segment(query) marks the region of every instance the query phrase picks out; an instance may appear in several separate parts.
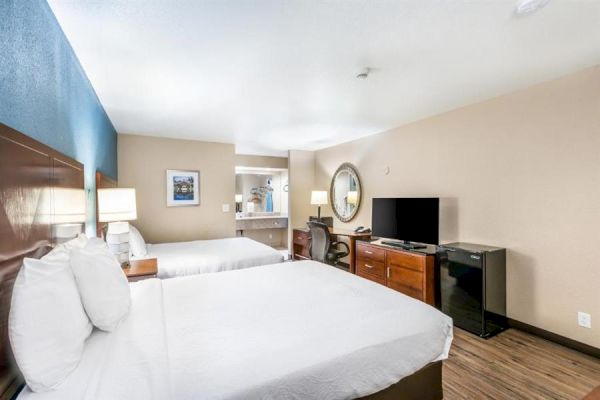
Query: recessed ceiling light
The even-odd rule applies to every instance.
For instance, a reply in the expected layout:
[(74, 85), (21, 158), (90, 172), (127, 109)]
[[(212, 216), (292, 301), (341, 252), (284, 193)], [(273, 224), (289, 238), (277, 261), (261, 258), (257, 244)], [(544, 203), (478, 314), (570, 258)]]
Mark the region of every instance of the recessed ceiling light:
[(515, 7), (515, 13), (519, 15), (523, 15), (532, 13), (542, 8), (547, 4), (548, 4), (550, 0), (518, 0)]

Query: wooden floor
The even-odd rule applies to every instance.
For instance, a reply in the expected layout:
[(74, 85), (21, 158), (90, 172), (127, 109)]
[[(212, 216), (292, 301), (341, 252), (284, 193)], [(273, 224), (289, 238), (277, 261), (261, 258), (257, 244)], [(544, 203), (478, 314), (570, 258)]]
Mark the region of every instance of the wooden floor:
[(444, 400), (490, 399), (526, 399), (530, 400), (541, 399), (580, 399), (596, 386), (600, 385), (600, 359), (594, 358), (518, 330), (510, 329), (491, 339), (484, 340), (455, 327), (455, 335), (449, 359), (443, 362)]

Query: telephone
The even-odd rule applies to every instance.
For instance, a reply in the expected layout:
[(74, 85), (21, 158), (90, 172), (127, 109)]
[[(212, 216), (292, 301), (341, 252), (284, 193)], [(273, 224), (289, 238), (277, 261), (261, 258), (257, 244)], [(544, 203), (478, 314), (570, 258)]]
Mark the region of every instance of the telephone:
[(358, 233), (370, 233), (371, 231), (371, 229), (370, 228), (366, 228), (362, 226), (359, 226), (353, 230), (355, 231), (353, 232)]

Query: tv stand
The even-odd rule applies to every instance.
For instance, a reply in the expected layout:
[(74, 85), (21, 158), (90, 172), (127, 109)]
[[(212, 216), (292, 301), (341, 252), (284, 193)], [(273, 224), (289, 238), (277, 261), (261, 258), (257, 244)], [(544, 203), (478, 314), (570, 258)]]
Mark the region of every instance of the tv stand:
[[(436, 305), (435, 282), (435, 275), (434, 271), (435, 261), (435, 246), (423, 246), (426, 248), (419, 250), (410, 250), (384, 243), (388, 241), (403, 246), (403, 242), (383, 239), (372, 242), (356, 241), (356, 274), (362, 277), (381, 284), (431, 305)], [(408, 244), (414, 246), (419, 244)]]
[(414, 243), (408, 242), (410, 241), (399, 242), (401, 241), (396, 241), (382, 240), (381, 243), (382, 244), (401, 248), (405, 250), (414, 250), (427, 248), (427, 246), (422, 244)]

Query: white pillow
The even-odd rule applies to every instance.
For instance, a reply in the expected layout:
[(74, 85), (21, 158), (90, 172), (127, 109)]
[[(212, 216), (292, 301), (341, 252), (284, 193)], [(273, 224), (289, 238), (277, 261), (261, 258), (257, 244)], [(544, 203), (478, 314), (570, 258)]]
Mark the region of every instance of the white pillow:
[(63, 258), (64, 252), (59, 257), (43, 260), (25, 258), (14, 285), (9, 318), (9, 337), (16, 361), (30, 389), (35, 392), (52, 390), (62, 383), (77, 366), (82, 355), (86, 338), (91, 334), (92, 326), (84, 310), (74, 277), (67, 258)]
[(131, 302), (129, 284), (125, 275), (119, 263), (103, 241), (97, 238), (91, 238), (83, 249), (72, 249), (70, 262), (81, 296), (84, 308), (93, 324), (100, 329), (107, 331), (113, 331), (128, 314)]
[(144, 257), (147, 253), (147, 249), (146, 244), (142, 236), (138, 230), (134, 226), (130, 224), (129, 227), (129, 242), (131, 254), (136, 257)]
[(88, 239), (85, 234), (81, 233), (75, 238), (59, 245), (58, 245), (46, 255), (42, 257), (42, 260), (47, 261), (61, 261), (68, 262), (70, 255), (70, 251), (75, 248), (83, 248), (87, 243)]

